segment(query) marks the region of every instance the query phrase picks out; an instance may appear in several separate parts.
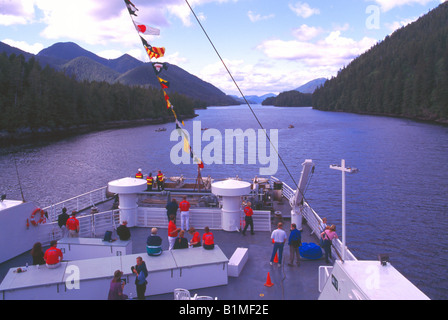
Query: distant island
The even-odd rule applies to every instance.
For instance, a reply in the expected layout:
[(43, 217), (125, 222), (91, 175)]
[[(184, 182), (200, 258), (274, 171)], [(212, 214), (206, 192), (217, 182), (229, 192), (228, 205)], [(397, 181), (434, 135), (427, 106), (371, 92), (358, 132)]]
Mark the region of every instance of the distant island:
[(280, 93), (277, 97), (273, 97), (265, 99), (262, 103), (262, 105), (269, 105), (281, 107), (295, 107), (312, 106), (312, 93), (302, 93), (294, 90)]
[(327, 80), (326, 78), (320, 78), (308, 82), (294, 90), (282, 92), (277, 96), (272, 96), (265, 99), (262, 103), (262, 105), (268, 105), (286, 107), (295, 107), (312, 106), (312, 95), (315, 90), (319, 87), (323, 85)]

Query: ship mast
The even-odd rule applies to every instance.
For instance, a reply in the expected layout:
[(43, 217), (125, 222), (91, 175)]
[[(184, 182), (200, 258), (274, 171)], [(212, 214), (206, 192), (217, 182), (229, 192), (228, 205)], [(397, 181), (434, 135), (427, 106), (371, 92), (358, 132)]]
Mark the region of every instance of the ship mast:
[(343, 158), (341, 161), (341, 165), (330, 165), (330, 169), (332, 169), (337, 170), (342, 172), (342, 247), (343, 245), (342, 252), (342, 261), (345, 261), (346, 253), (346, 198), (345, 177), (345, 173), (355, 173), (359, 172), (359, 170), (355, 168), (346, 168), (345, 165), (345, 161)]

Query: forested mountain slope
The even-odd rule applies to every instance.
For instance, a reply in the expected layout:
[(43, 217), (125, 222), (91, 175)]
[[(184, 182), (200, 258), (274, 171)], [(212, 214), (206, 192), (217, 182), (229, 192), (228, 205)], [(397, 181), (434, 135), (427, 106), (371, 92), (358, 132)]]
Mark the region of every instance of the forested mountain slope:
[(415, 22), (396, 31), (390, 36), (353, 61), (333, 78), (327, 81), (323, 86), (316, 90), (313, 96), (313, 107), (321, 110), (376, 114), (407, 117), (416, 119), (448, 122), (448, 2), (445, 2)]

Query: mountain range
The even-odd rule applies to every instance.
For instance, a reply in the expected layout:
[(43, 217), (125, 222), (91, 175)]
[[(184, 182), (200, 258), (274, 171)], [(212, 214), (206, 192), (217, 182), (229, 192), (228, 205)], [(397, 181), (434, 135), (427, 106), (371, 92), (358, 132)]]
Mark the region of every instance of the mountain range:
[[(42, 50), (36, 55), (21, 50), (0, 42), (0, 52), (4, 52), (8, 55), (12, 54), (23, 55), (27, 60), (33, 57), (43, 66), (47, 65), (68, 75), (73, 76), (80, 81), (104, 81), (112, 84), (117, 82), (128, 85), (148, 86), (161, 88), (150, 63), (145, 63), (127, 54), (115, 59), (105, 59), (87, 50), (72, 42), (60, 42)], [(211, 84), (206, 82), (175, 65), (168, 63), (168, 69), (163, 72), (163, 79), (169, 81), (170, 87), (166, 92), (176, 92), (202, 102), (202, 105), (226, 105), (245, 104), (244, 99), (236, 96), (229, 96)], [(295, 90), (304, 93), (311, 93), (325, 82), (326, 78), (319, 78), (305, 84)], [(265, 99), (275, 97), (273, 93), (260, 96), (253, 95), (245, 97), (248, 102), (254, 104), (261, 104)]]
[[(73, 76), (79, 81), (93, 81), (113, 83), (120, 83), (128, 85), (149, 86), (156, 88), (160, 88), (160, 84), (150, 63), (145, 63), (126, 54), (116, 59), (107, 59), (100, 57), (72, 42), (57, 43), (41, 51), (36, 55), (34, 55), (0, 42), (0, 52), (6, 52), (8, 55), (13, 53), (17, 55), (22, 54), (27, 60), (33, 57), (43, 66), (47, 65), (68, 75)], [(167, 63), (168, 67), (163, 73), (163, 79), (170, 83), (170, 88), (166, 90), (168, 94), (171, 92), (176, 92), (197, 100), (200, 105), (233, 105), (238, 103), (235, 99), (227, 95), (219, 89), (182, 69), (175, 65)]]
[(324, 84), (327, 80), (326, 78), (320, 78), (316, 79), (306, 83), (303, 85), (295, 89), (295, 91), (298, 91), (305, 94), (311, 93), (310, 94), (314, 93), (315, 90)]

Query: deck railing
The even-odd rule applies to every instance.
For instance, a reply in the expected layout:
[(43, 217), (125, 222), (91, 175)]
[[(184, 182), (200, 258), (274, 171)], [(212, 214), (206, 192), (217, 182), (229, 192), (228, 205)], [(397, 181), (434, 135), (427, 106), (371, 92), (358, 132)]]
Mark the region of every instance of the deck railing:
[[(79, 238), (80, 237), (92, 238), (104, 236), (105, 232), (115, 230), (119, 225), (119, 210), (113, 210), (92, 214), (88, 214), (78, 217), (80, 228)], [(38, 238), (35, 240), (40, 242), (44, 245), (48, 245), (51, 240), (58, 240), (62, 238), (64, 230), (59, 227), (57, 222), (47, 222), (40, 227)]]
[[(212, 230), (222, 230), (222, 210), (215, 208), (205, 208), (197, 209), (190, 209), (190, 219), (189, 224), (197, 229), (203, 229), (206, 225)], [(144, 207), (139, 207), (137, 217), (137, 226), (142, 227), (148, 227), (167, 228), (168, 222), (166, 211), (164, 208)], [(270, 211), (254, 210), (253, 221), (255, 230), (262, 231), (271, 231), (270, 215)], [(244, 229), (244, 218), (242, 213), (240, 227)], [(178, 216), (178, 224), (179, 222), (179, 214)]]
[[(301, 207), (303, 217), (306, 219), (307, 223), (312, 230), (313, 233), (320, 238), (320, 234), (322, 229), (323, 223), (321, 217), (311, 208), (307, 202), (304, 202), (302, 209)], [(340, 259), (343, 247), (342, 242), (338, 239), (332, 240), (332, 256)], [(294, 195), (295, 191), (289, 186), (284, 182), (282, 188), (282, 193), (285, 198), (289, 201)], [(355, 256), (347, 249), (346, 252), (346, 260), (357, 260)], [(271, 177), (271, 183), (273, 186), (273, 182), (280, 182), (280, 180), (274, 177)]]
[(61, 214), (63, 207), (67, 208), (67, 213), (70, 214), (74, 209), (78, 212), (87, 209), (105, 201), (111, 199), (106, 193), (107, 187), (103, 187), (83, 194), (43, 208), (44, 211), (48, 212), (48, 217), (52, 222), (57, 221), (58, 215)]

